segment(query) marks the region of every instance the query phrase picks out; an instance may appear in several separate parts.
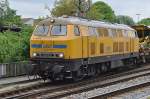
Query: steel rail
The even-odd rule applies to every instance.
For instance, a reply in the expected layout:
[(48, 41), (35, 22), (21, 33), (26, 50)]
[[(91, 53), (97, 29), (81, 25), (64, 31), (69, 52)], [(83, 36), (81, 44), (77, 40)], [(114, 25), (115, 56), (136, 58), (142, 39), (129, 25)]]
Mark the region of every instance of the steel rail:
[[(124, 81), (130, 79), (134, 79), (132, 78), (143, 76), (148, 74), (149, 72), (150, 74), (150, 67), (148, 66), (144, 66), (142, 67), (137, 69), (131, 70), (125, 72), (114, 74), (116, 72), (109, 73), (105, 75), (101, 75), (100, 77), (88, 80), (83, 81), (76, 83), (64, 85), (60, 86), (62, 85), (55, 87), (48, 87), (44, 89), (40, 90), (36, 89), (38, 90), (32, 90), (26, 93), (19, 94), (15, 95), (12, 95), (8, 97), (4, 97), (7, 99), (18, 98), (16, 99), (29, 98), (38, 98), (36, 97), (40, 98), (42, 97), (47, 98), (51, 98), (49, 99), (53, 98), (54, 99), (69, 95), (82, 92), (85, 91), (90, 90), (97, 87), (107, 86), (111, 84), (118, 83), (116, 82)], [(140, 72), (142, 73), (140, 76)], [(115, 81), (112, 79), (116, 79)], [(145, 73), (148, 72), (147, 74)]]

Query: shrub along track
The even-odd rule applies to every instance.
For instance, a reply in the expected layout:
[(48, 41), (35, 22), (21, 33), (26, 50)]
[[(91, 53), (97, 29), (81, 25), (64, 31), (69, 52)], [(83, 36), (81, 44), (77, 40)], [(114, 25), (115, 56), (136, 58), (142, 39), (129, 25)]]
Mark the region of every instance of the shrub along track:
[(13, 99), (11, 98), (24, 99), (22, 98), (27, 99), (44, 98), (54, 99), (59, 98), (73, 94), (74, 94), (90, 90), (100, 87), (108, 86), (108, 85), (117, 83), (123, 81), (124, 81), (135, 78), (143, 76), (148, 75), (150, 74), (150, 66), (148, 65), (144, 65), (146, 66), (140, 66), (139, 68), (133, 69), (132, 70), (126, 69), (126, 72), (124, 69), (116, 72), (116, 70), (114, 70), (108, 73), (102, 74), (98, 77), (94, 78), (86, 79), (82, 81), (73, 83), (65, 84), (67, 83), (62, 83), (58, 82), (58, 84), (47, 83), (37, 86), (31, 86), (14, 90), (9, 91), (0, 93), (0, 98)]

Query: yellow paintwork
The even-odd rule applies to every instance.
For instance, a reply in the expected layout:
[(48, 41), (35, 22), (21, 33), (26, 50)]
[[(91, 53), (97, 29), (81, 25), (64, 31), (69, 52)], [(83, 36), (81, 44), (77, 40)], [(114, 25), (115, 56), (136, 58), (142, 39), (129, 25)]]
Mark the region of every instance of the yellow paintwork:
[[(92, 57), (101, 56), (112, 55), (129, 53), (138, 52), (139, 50), (139, 40), (140, 39), (136, 38), (129, 37), (131, 35), (129, 32), (128, 37), (120, 37), (119, 36), (118, 34), (117, 37), (104, 37), (104, 35), (102, 36), (89, 36), (88, 33), (88, 27), (86, 26), (81, 26), (79, 25), (80, 32), (80, 36), (75, 36), (74, 33), (74, 25), (67, 25), (67, 36), (49, 36), (51, 35), (45, 36), (36, 36), (33, 34), (30, 41), (32, 43), (29, 45), (36, 44), (58, 45), (67, 45), (67, 48), (60, 49), (56, 48), (32, 48), (32, 46), (30, 46), (30, 55), (32, 59), (32, 53), (45, 52), (59, 52), (64, 53), (64, 59), (75, 59)], [(113, 52), (113, 44), (114, 42), (118, 42), (118, 43), (122, 42), (124, 48), (122, 52)], [(100, 53), (100, 44), (103, 44), (104, 46), (104, 52), (102, 53)], [(127, 48), (127, 41), (129, 45), (128, 46), (128, 51)], [(94, 49), (92, 48), (93, 46), (94, 48)], [(119, 47), (118, 48), (119, 50)]]

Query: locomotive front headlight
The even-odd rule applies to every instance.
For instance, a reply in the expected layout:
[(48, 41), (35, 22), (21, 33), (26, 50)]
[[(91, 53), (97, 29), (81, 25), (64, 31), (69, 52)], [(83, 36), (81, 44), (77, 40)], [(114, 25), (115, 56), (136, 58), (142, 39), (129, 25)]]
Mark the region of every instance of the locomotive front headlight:
[(53, 19), (51, 19), (50, 22), (53, 23), (56, 21)]
[(37, 53), (33, 53), (33, 57), (36, 57), (37, 55)]
[(62, 54), (61, 52), (59, 55), (60, 58), (63, 58), (64, 56), (63, 52)]

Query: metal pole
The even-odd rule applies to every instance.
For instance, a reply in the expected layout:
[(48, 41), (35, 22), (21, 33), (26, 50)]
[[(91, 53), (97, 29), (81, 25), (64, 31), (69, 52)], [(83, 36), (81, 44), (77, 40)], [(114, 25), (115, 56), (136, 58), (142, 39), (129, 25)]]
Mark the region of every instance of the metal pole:
[(81, 17), (81, 0), (79, 0), (78, 10), (79, 8), (78, 12), (78, 16)]
[(89, 11), (91, 6), (91, 1), (89, 0), (74, 0), (74, 2), (77, 7), (77, 11), (75, 12), (77, 12), (77, 16), (80, 17), (84, 17), (87, 11)]
[(142, 14), (135, 14), (137, 15), (138, 23), (140, 20), (140, 15)]

